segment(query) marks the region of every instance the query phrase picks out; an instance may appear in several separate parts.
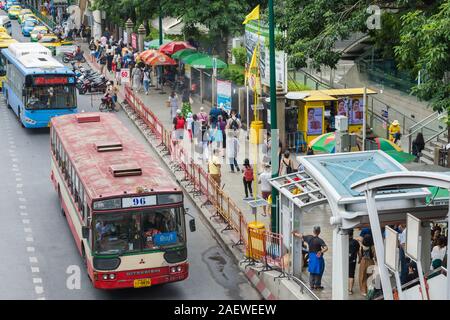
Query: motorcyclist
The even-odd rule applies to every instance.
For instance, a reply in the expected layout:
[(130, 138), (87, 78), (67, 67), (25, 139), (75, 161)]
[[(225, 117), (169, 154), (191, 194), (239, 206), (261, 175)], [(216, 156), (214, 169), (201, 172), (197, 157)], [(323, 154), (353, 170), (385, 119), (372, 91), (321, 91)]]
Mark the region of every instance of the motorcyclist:
[(107, 84), (107, 86), (104, 94), (101, 101), (107, 105), (107, 109), (111, 111), (112, 110), (114, 109), (113, 101), (114, 91), (113, 85), (111, 81), (110, 80)]

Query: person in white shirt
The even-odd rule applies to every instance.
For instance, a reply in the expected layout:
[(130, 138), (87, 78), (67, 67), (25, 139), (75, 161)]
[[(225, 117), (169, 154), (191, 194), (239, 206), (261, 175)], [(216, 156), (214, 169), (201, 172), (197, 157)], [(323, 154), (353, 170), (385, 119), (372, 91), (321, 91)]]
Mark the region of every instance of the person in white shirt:
[[(265, 165), (264, 163), (264, 169), (263, 173), (260, 174), (259, 178), (258, 183), (261, 184), (261, 188), (262, 198), (266, 200), (266, 202), (271, 194), (272, 187), (269, 181), (272, 177), (270, 164), (266, 163)], [(267, 215), (270, 209), (270, 207), (269, 206), (265, 206), (263, 216)]]
[(437, 245), (433, 247), (431, 254), (431, 259), (432, 261), (430, 269), (432, 270), (436, 269), (433, 266), (433, 262), (435, 262), (435, 260), (440, 260), (441, 266), (447, 252), (446, 241), (446, 240), (444, 236), (439, 236), (438, 240), (437, 241)]

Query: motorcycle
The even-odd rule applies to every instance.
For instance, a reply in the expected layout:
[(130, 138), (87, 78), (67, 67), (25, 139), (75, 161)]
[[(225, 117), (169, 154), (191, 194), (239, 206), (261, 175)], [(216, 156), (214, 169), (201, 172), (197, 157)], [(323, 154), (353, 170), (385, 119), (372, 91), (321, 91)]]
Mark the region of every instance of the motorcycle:
[(65, 52), (63, 57), (62, 60), (64, 63), (68, 63), (74, 61), (79, 61), (82, 63), (86, 63), (86, 60), (83, 54), (81, 54), (81, 57), (77, 57), (73, 52)]
[(79, 89), (79, 93), (81, 94), (97, 92), (103, 92), (106, 90), (107, 86), (108, 80), (104, 79), (105, 80), (100, 79), (100, 80), (91, 81), (87, 80), (83, 83)]
[(101, 98), (101, 103), (99, 107), (99, 111), (102, 112), (110, 112), (114, 111), (117, 112), (119, 111), (116, 107), (111, 96), (107, 95)]

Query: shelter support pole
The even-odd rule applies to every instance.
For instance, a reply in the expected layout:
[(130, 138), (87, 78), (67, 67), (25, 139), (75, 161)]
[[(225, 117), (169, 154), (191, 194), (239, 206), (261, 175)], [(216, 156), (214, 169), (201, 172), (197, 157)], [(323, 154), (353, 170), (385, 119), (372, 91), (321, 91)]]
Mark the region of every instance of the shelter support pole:
[(428, 296), (426, 288), (423, 270), (422, 265), (422, 258), (421, 260), (422, 254), (421, 249), (422, 245), (422, 241), (423, 242), (421, 237), (419, 234), (419, 248), (417, 264), (417, 268), (421, 290), (422, 300), (428, 300)]
[[(293, 237), (292, 265), (292, 274), (297, 278), (301, 279), (303, 264), (304, 264), (302, 252), (302, 242), (298, 237)], [(296, 232), (303, 233), (303, 209), (298, 208), (294, 206), (293, 216), (294, 215), (292, 230)]]
[(333, 232), (333, 247), (332, 272), (332, 300), (348, 300), (348, 270), (349, 266), (348, 261), (348, 252), (349, 248), (348, 241), (348, 233), (341, 229), (339, 225), (334, 225)]
[(430, 269), (431, 261), (431, 255), (429, 254), (432, 250), (431, 245), (431, 236), (430, 227), (428, 223), (424, 223), (426, 224), (424, 225), (421, 224), (420, 233), (420, 234), (422, 241), (420, 249), (422, 254), (421, 255), (422, 268), (426, 271)]
[(362, 138), (362, 151), (365, 151), (366, 149), (366, 136), (367, 118), (366, 120), (367, 115), (366, 111), (367, 105), (367, 87), (364, 87), (363, 102), (363, 119)]
[(369, 220), (376, 252), (377, 264), (379, 271), (382, 287), (383, 292), (384, 300), (393, 300), (393, 296), (392, 287), (390, 280), (388, 271), (385, 265), (385, 260), (384, 243), (383, 241), (380, 223), (378, 217), (378, 212), (376, 206), (375, 197), (376, 191), (372, 190), (366, 190), (365, 193), (366, 200), (368, 211)]

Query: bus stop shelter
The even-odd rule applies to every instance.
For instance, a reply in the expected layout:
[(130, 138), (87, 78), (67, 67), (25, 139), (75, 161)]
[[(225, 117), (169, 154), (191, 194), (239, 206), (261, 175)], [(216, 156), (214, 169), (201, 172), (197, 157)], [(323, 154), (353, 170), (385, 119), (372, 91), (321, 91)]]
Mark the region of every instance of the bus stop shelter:
[[(406, 188), (395, 185), (378, 190), (374, 199), (379, 225), (372, 225), (373, 220), (369, 214), (365, 191), (360, 188), (352, 188), (361, 181), (379, 176), (384, 176), (409, 173), (407, 169), (382, 151), (372, 151), (306, 156), (299, 158), (305, 171), (272, 179), (271, 183), (280, 193), (280, 208), (281, 230), (286, 248), (291, 248), (292, 263), (291, 272), (294, 276), (301, 271), (301, 244), (294, 241), (291, 236), (293, 230), (303, 233), (302, 220), (305, 212), (305, 208), (327, 202), (331, 209), (330, 226), (333, 230), (332, 277), (332, 300), (348, 299), (348, 230), (368, 225), (372, 228), (378, 229), (381, 236), (381, 226), (406, 222), (406, 213), (412, 213), (425, 220), (430, 219), (442, 219), (447, 217), (448, 204), (444, 203), (429, 205), (426, 200), (431, 194), (428, 189), (419, 183), (410, 186)], [(378, 259), (378, 264), (384, 268), (384, 245), (375, 240), (375, 247)], [(430, 252), (430, 232), (424, 227), (423, 233), (422, 250)], [(302, 179), (306, 180), (304, 185), (309, 187), (298, 192), (292, 192), (292, 186), (299, 183)], [(422, 261), (423, 265), (429, 265), (429, 261)], [(298, 175), (298, 182), (293, 179), (294, 175)]]

